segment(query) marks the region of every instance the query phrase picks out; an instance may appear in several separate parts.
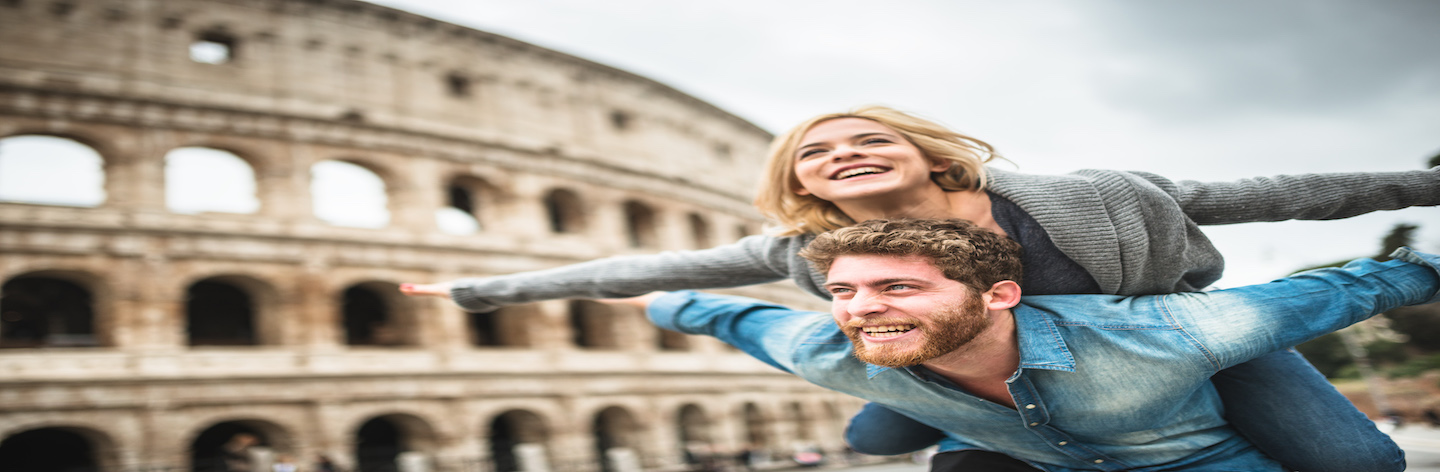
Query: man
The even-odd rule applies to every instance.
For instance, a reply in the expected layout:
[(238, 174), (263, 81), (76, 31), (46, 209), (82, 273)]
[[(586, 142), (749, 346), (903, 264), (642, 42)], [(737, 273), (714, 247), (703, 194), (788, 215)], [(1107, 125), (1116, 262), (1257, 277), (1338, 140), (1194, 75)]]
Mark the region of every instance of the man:
[(1266, 284), (1223, 291), (1150, 296), (1060, 295), (1020, 298), (1018, 244), (960, 220), (876, 220), (822, 234), (800, 254), (827, 276), (826, 287), (834, 297), (831, 316), (795, 311), (757, 301), (685, 292), (633, 298), (660, 328), (716, 336), (761, 360), (822, 386), (879, 403), (947, 432), (957, 447), (1003, 452), (1044, 470), (1282, 470), (1281, 466), (1257, 450), (1225, 423), (1221, 403), (1208, 378), (1218, 370), (1344, 327), (1391, 308), (1438, 301), (1440, 256), (1418, 254), (1402, 248), (1391, 262), (1357, 261), (1342, 268), (1313, 271)]

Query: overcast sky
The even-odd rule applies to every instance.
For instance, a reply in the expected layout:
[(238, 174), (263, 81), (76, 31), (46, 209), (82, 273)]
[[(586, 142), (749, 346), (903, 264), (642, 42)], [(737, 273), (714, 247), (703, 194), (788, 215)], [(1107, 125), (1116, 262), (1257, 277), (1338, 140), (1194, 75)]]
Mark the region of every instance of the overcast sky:
[[(545, 0), (515, 1), (373, 0), (380, 4), (507, 36), (641, 74), (703, 99), (777, 133), (812, 115), (873, 103), (890, 105), (933, 118), (994, 144), (1025, 173), (1061, 173), (1083, 168), (1145, 170), (1175, 179), (1222, 180), (1288, 173), (1414, 170), (1440, 150), (1440, 2), (1428, 0), (1366, 2), (1325, 0), (1168, 2), (1118, 1), (792, 1)], [(1229, 260), (1223, 287), (1262, 282), (1305, 266), (1377, 253), (1380, 239), (1397, 222), (1419, 224), (1417, 247), (1440, 252), (1440, 209), (1431, 207), (1379, 213), (1344, 221), (1267, 223), (1205, 228)]]

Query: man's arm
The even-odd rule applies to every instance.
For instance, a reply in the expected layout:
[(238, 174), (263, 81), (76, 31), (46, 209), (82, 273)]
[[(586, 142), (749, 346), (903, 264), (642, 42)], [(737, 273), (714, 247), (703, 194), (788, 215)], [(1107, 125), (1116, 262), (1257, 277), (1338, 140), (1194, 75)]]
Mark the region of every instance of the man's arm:
[(1368, 259), (1357, 260), (1342, 267), (1308, 271), (1269, 283), (1213, 292), (1171, 294), (1159, 297), (1163, 310), (1177, 322), (1222, 369), (1277, 350), (1284, 349), (1399, 307), (1440, 301), (1440, 256), (1414, 252), (1406, 247), (1394, 252), (1395, 260), (1383, 263)]
[(828, 314), (799, 311), (754, 299), (688, 292), (675, 292), (654, 297), (648, 301), (647, 314), (653, 323), (662, 328), (689, 334), (699, 334), (713, 336), (772, 366), (791, 373), (795, 373), (793, 353), (802, 340), (819, 327), (828, 324), (833, 325), (833, 320)]

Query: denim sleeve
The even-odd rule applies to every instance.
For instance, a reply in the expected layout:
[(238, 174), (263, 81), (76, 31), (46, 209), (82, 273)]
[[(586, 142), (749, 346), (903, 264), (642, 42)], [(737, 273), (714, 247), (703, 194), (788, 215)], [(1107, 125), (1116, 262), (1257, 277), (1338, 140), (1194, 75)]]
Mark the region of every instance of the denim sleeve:
[(1171, 294), (1160, 297), (1163, 308), (1196, 346), (1219, 370), (1277, 350), (1284, 349), (1399, 307), (1440, 301), (1440, 256), (1415, 252), (1406, 247), (1393, 253), (1394, 260), (1383, 263), (1368, 259), (1357, 260), (1342, 267), (1308, 271), (1269, 283), (1213, 292)]
[(685, 291), (667, 294), (653, 301), (647, 309), (647, 314), (653, 323), (662, 328), (685, 333), (713, 336), (772, 366), (789, 373), (795, 373), (794, 353), (801, 339), (821, 325), (834, 322), (828, 314), (795, 310), (758, 300)]

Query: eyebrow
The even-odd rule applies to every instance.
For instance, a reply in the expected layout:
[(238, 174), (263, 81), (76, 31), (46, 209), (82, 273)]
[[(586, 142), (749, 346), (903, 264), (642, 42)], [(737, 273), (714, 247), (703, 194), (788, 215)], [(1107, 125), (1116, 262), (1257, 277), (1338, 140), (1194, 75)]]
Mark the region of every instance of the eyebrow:
[[(895, 138), (898, 136), (883, 132), (868, 132), (854, 135), (848, 138), (852, 140), (860, 139), (871, 136), (880, 135)], [(820, 146), (824, 144), (823, 142), (814, 142), (797, 147), (797, 151), (800, 150), (811, 147)]]
[[(905, 277), (895, 277), (891, 278), (881, 279), (861, 284), (862, 285), (886, 285), (903, 282), (918, 284), (923, 282), (921, 279)], [(839, 287), (853, 288), (856, 284), (845, 282), (833, 282), (824, 284), (824, 288)]]

